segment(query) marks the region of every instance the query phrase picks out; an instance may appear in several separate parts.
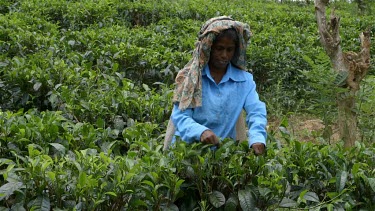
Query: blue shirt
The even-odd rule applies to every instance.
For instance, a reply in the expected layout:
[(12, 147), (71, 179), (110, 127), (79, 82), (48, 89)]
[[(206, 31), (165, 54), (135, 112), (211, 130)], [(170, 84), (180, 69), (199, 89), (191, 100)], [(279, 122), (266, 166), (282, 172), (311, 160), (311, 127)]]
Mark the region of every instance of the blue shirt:
[[(176, 128), (175, 136), (179, 136), (183, 140), (189, 143), (196, 141), (200, 141), (201, 134), (206, 130), (212, 130), (219, 139), (228, 138), (236, 139), (236, 132), (235, 125), (243, 108), (246, 112), (246, 122), (249, 128), (248, 132), (249, 142), (249, 146), (255, 143), (261, 143), (266, 144), (266, 139), (267, 135), (266, 130), (267, 119), (266, 106), (260, 99), (256, 90), (256, 86), (251, 73), (241, 70), (230, 64), (229, 64), (226, 73), (219, 84), (216, 84), (210, 73), (208, 65), (202, 70), (202, 107), (188, 108), (182, 112), (178, 107), (178, 103), (174, 104), (171, 118)], [(175, 137), (171, 142), (175, 142)]]

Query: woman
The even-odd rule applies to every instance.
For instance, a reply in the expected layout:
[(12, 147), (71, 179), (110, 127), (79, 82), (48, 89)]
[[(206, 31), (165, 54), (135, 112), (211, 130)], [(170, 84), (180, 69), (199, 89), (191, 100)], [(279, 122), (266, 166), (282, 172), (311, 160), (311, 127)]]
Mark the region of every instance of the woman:
[(202, 27), (194, 50), (193, 57), (184, 68), (180, 70), (176, 78), (176, 86), (173, 100), (174, 104), (171, 118), (175, 131), (174, 135), (189, 143), (199, 141), (203, 143), (216, 145), (220, 143), (221, 139), (228, 138), (236, 139), (236, 123), (243, 109), (246, 111), (246, 121), (249, 129), (248, 132), (249, 146), (254, 149), (255, 154), (261, 154), (265, 151), (266, 137), (266, 124), (267, 124), (265, 104), (259, 100), (252, 74), (245, 71), (246, 63), (246, 48), (251, 35), (248, 25), (234, 20), (229, 17), (222, 16), (208, 20)]

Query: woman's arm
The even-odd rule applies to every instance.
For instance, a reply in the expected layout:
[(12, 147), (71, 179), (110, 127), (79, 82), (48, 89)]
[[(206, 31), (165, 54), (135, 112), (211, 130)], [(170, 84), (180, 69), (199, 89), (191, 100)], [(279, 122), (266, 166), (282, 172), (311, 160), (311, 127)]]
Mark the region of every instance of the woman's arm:
[(178, 104), (174, 104), (172, 112), (171, 118), (175, 126), (181, 137), (181, 139), (189, 143), (191, 143), (195, 141), (199, 141), (201, 140), (201, 136), (204, 131), (208, 130), (210, 129), (198, 123), (192, 118), (193, 110), (194, 109), (188, 108), (183, 111), (178, 108)]
[(255, 83), (252, 79), (250, 82), (251, 88), (250, 88), (247, 96), (245, 101), (244, 108), (246, 112), (246, 121), (248, 125), (249, 129), (249, 144), (250, 148), (253, 144), (258, 143), (262, 143), (265, 147), (266, 143), (267, 134), (266, 130), (267, 120), (267, 115), (265, 103), (264, 103), (260, 100), (257, 92), (256, 91), (256, 87)]

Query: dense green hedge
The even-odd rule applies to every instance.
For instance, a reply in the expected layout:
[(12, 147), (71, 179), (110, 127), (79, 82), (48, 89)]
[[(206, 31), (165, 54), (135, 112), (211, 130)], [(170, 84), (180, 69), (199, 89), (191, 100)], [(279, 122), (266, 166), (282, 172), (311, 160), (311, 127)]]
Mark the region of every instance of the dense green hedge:
[[(65, 0), (0, 0), (0, 210), (96, 210), (165, 210), (189, 210), (198, 209), (241, 210), (304, 209), (374, 209), (375, 199), (374, 145), (375, 75), (374, 65), (361, 87), (356, 110), (359, 118), (361, 141), (351, 150), (344, 150), (340, 144), (330, 146), (298, 142), (285, 130), (270, 131), (267, 156), (255, 157), (246, 145), (239, 145), (229, 140), (215, 153), (200, 145), (178, 144), (167, 153), (161, 151), (164, 131), (170, 114), (173, 81), (177, 71), (189, 61), (200, 26), (209, 18), (220, 15), (229, 15), (250, 25), (253, 35), (248, 51), (248, 69), (253, 71), (262, 99), (266, 102), (270, 118), (281, 118), (289, 112), (310, 112), (323, 119), (328, 126), (335, 121), (333, 94), (337, 89), (334, 82), (338, 79), (330, 70), (330, 63), (319, 42), (313, 5), (288, 1), (281, 4), (274, 1), (220, 0), (127, 0)], [(374, 32), (372, 13), (374, 5), (368, 1), (369, 11), (360, 14), (354, 4), (336, 0), (331, 5), (341, 17), (342, 25), (341, 32), (343, 49), (359, 51), (358, 34), (367, 27)], [(326, 137), (318, 134), (317, 143)], [(285, 121), (279, 126), (287, 127)]]
[[(249, 23), (254, 35), (248, 50), (248, 69), (253, 71), (260, 91), (264, 91), (266, 97), (276, 88), (286, 93), (287, 99), (279, 98), (278, 103), (287, 110), (294, 110), (309, 88), (304, 82), (305, 78), (299, 71), (310, 70), (311, 66), (304, 60), (304, 55), (315, 61), (317, 55), (323, 51), (319, 42), (313, 5), (266, 3), (254, 1), (235, 1), (223, 4), (219, 1), (156, 1), (121, 1), (117, 0), (95, 1), (70, 1), (46, 0), (40, 1), (24, 0), (7, 3), (0, 19), (1, 30), (0, 35), (1, 41), (0, 45), (3, 82), (9, 91), (16, 87), (26, 88), (19, 93), (25, 97), (14, 96), (8, 93), (2, 93), (2, 102), (15, 102), (2, 107), (16, 110), (30, 100), (33, 93), (27, 88), (30, 78), (26, 79), (8, 76), (8, 72), (21, 57), (27, 60), (39, 60), (40, 56), (51, 54), (53, 58), (58, 58), (71, 67), (90, 70), (110, 71), (115, 67), (127, 77), (139, 84), (146, 83), (151, 86), (155, 82), (172, 83), (177, 70), (183, 67), (189, 59), (199, 28), (207, 19), (217, 15), (230, 15), (239, 20)], [(359, 49), (358, 34), (367, 27), (374, 30), (371, 15), (361, 15), (357, 13), (358, 18), (351, 18), (355, 6), (339, 2), (332, 5), (338, 8), (337, 13), (342, 16), (342, 44), (344, 49), (355, 50)], [(40, 68), (44, 71), (50, 70), (41, 64), (35, 64), (34, 68)], [(35, 102), (36, 106), (44, 109), (49, 106)], [(35, 76), (31, 83), (40, 79)], [(374, 74), (374, 67), (369, 71)], [(22, 69), (28, 69), (18, 65)], [(27, 61), (24, 65), (29, 65)]]
[[(120, 125), (113, 128), (97, 127), (88, 123), (73, 123), (58, 112), (42, 112), (31, 111), (23, 113), (0, 112), (1, 138), (1, 153), (4, 157), (0, 159), (2, 182), (0, 189), (0, 197), (2, 209), (22, 210), (36, 209), (41, 210), (60, 209), (73, 210), (130, 210), (192, 210), (196, 207), (200, 210), (214, 209), (225, 210), (235, 210), (239, 207), (243, 210), (270, 210), (286, 208), (307, 208), (317, 210), (347, 209), (356, 210), (362, 209), (371, 210), (375, 208), (375, 173), (373, 167), (375, 163), (375, 145), (368, 146), (358, 143), (352, 150), (345, 150), (339, 145), (318, 145), (311, 143), (301, 143), (295, 140), (285, 130), (281, 135), (281, 140), (274, 139), (276, 134), (271, 131), (266, 155), (257, 157), (248, 148), (246, 142), (239, 144), (231, 140), (224, 141), (218, 150), (212, 151), (206, 146), (198, 144), (189, 145), (179, 142), (170, 151), (162, 152), (162, 139), (157, 125), (150, 123), (133, 123), (124, 128)], [(123, 139), (117, 139), (121, 133)]]

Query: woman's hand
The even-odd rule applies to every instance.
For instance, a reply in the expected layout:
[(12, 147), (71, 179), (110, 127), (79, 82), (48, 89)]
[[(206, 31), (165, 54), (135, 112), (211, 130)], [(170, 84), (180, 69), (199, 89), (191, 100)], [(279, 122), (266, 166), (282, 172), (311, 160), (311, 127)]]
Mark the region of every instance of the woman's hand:
[(254, 143), (251, 147), (253, 148), (255, 156), (256, 155), (262, 155), (265, 151), (265, 145), (262, 143)]
[(205, 144), (210, 144), (217, 145), (219, 144), (219, 140), (217, 136), (210, 130), (206, 130), (201, 134), (200, 141)]

